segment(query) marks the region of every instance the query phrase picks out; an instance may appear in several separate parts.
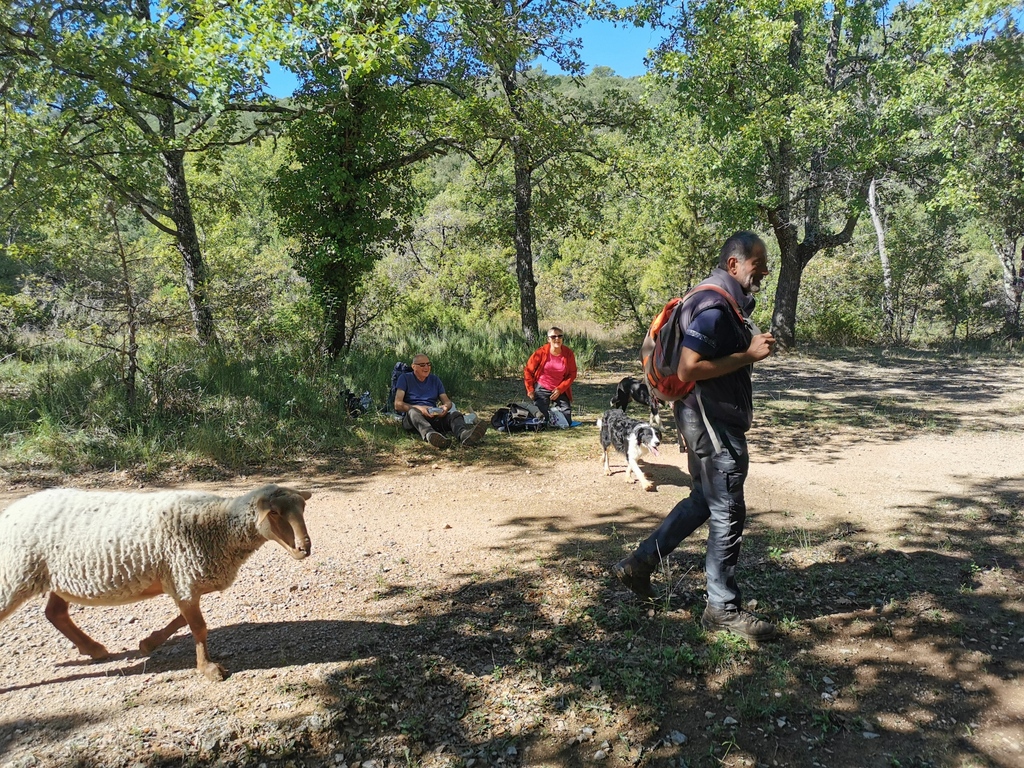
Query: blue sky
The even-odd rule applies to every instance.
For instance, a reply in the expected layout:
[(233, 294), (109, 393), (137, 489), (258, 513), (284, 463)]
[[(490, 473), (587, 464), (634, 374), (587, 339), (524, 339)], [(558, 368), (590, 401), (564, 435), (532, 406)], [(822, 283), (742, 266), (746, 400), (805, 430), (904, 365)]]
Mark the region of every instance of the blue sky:
[[(615, 26), (611, 22), (594, 20), (586, 23), (580, 29), (579, 35), (583, 42), (582, 57), (588, 71), (597, 66), (609, 66), (621, 77), (634, 77), (645, 73), (644, 59), (648, 51), (656, 46), (662, 39), (664, 33), (645, 28)], [(545, 68), (553, 72), (553, 68), (548, 64)]]
[[(609, 66), (620, 76), (629, 77), (642, 75), (645, 71), (643, 60), (649, 49), (655, 47), (661, 39), (661, 34), (646, 28), (616, 26), (607, 21), (589, 21), (580, 28), (579, 35), (583, 41), (582, 57), (588, 71), (597, 66)], [(267, 77), (270, 93), (278, 97), (290, 96), (297, 84), (297, 80), (292, 74), (273, 64)], [(540, 65), (553, 72), (558, 70), (548, 62), (540, 61)]]

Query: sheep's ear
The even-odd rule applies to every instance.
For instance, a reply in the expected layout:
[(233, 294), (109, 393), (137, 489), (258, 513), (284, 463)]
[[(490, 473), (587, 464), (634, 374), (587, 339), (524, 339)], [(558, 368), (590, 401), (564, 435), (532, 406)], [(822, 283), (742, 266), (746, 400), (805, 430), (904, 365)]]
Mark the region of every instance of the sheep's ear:
[(255, 506), (258, 512), (257, 525), (261, 525), (266, 518), (273, 510), (273, 505), (271, 501), (272, 493), (263, 493), (255, 498)]

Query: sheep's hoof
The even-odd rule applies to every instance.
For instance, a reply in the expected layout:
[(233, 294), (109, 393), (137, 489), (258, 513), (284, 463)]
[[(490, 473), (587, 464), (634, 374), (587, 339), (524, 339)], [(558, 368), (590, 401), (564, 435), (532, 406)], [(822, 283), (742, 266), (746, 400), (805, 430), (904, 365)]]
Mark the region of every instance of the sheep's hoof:
[(155, 638), (156, 633), (140, 641), (139, 646), (140, 653), (147, 655), (151, 653), (163, 643), (156, 636)]
[(82, 654), (90, 657), (94, 660), (103, 660), (109, 658), (109, 652), (101, 643), (94, 643), (93, 645), (81, 647), (79, 649)]
[(648, 483), (643, 486), (643, 490), (647, 492), (652, 492), (656, 490), (656, 486), (652, 483)]
[(212, 662), (209, 662), (203, 666), (199, 667), (199, 670), (208, 680), (216, 682), (222, 681), (229, 675), (226, 669), (220, 665)]

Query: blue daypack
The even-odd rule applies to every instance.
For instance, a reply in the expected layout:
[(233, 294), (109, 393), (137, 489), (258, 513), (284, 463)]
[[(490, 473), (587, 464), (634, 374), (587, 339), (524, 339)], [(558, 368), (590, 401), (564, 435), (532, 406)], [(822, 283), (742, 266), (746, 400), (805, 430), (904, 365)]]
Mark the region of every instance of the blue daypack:
[(408, 363), (402, 362), (397, 362), (392, 369), (389, 394), (385, 409), (385, 412), (389, 412), (394, 413), (394, 405), (398, 382), (402, 375), (413, 371), (412, 367)]

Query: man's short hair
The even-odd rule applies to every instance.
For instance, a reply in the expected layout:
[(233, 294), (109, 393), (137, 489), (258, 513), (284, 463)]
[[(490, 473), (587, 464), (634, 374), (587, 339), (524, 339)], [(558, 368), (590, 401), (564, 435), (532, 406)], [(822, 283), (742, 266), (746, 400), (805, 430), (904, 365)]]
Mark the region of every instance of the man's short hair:
[(749, 231), (739, 231), (727, 239), (720, 252), (719, 267), (727, 269), (729, 258), (734, 257), (739, 261), (743, 262), (753, 257), (755, 251), (758, 247), (766, 252), (766, 246), (762, 239), (754, 233)]

